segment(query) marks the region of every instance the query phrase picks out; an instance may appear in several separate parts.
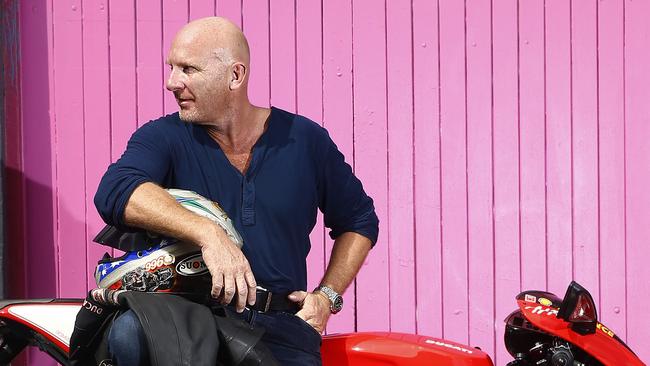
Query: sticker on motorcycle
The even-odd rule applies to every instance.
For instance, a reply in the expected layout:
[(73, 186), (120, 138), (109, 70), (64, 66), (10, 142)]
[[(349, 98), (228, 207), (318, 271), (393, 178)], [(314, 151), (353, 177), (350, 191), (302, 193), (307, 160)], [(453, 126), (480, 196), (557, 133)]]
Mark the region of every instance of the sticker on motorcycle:
[(615, 335), (613, 332), (602, 324), (601, 323), (597, 323), (596, 327), (604, 333), (609, 336), (613, 338)]
[(537, 302), (537, 298), (536, 297), (532, 295), (526, 294), (525, 297), (525, 301), (527, 302), (531, 302), (535, 303)]
[(184, 259), (178, 263), (176, 267), (176, 271), (180, 274), (186, 276), (195, 276), (203, 274), (207, 272), (208, 270), (206, 265), (202, 258), (201, 254), (197, 254)]
[(543, 314), (550, 315), (548, 316), (553, 315), (557, 316), (558, 312), (558, 309), (539, 305), (535, 307), (531, 306), (525, 306), (524, 309), (526, 310), (530, 310), (532, 314), (542, 315)]
[(546, 306), (551, 306), (553, 304), (551, 300), (544, 298), (539, 298), (538, 300), (539, 304)]
[(430, 339), (428, 339), (424, 341), (426, 342), (424, 343), (431, 344), (436, 345), (436, 346), (448, 348), (463, 352), (468, 354), (472, 354), (474, 352), (470, 350), (463, 347), (462, 347), (439, 341)]

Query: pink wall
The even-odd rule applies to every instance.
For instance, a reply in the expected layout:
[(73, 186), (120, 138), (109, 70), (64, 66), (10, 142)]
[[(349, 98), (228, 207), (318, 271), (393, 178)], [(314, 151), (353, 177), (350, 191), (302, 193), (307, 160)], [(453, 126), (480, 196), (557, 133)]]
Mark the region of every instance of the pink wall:
[[(650, 1), (384, 0), (266, 0), (155, 0), (119, 1), (40, 0), (20, 3), (22, 54), (22, 141), (15, 142), (21, 147), (27, 214), (25, 219), (28, 278), (24, 290), (28, 296), (81, 296), (92, 283), (91, 269), (104, 250), (89, 241), (102, 225), (91, 201), (99, 179), (109, 162), (118, 158), (134, 128), (148, 120), (175, 110), (175, 103), (162, 86), (166, 70), (162, 62), (174, 32), (188, 20), (218, 13), (243, 26), (252, 46), (251, 98), (255, 103), (293, 110), (324, 123), (373, 198), (381, 221), (380, 240), (346, 295), (346, 310), (331, 320), (329, 332), (379, 330), (422, 333), (480, 346), (503, 365), (509, 359), (502, 344), (503, 319), (514, 307), (513, 296), (523, 289), (547, 289), (562, 295), (570, 279), (577, 279), (594, 294), (601, 318), (645, 360), (650, 360), (650, 315), (642, 304), (650, 300), (650, 266), (645, 265), (650, 235), (650, 117), (650, 51)], [(310, 287), (320, 280), (332, 244), (319, 221), (314, 233), (309, 272)]]

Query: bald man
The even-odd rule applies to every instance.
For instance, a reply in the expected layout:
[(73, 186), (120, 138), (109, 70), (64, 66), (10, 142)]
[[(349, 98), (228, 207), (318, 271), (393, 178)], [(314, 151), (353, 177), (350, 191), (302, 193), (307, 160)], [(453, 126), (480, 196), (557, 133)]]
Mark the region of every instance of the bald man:
[[(243, 320), (266, 329), (263, 340), (282, 365), (320, 365), (320, 336), (331, 314), (341, 310), (343, 293), (355, 276), (377, 238), (378, 224), (372, 201), (325, 130), (307, 118), (276, 108), (264, 108), (251, 105), (247, 93), (250, 70), (249, 44), (239, 28), (224, 18), (212, 17), (193, 21), (181, 29), (173, 41), (167, 60), (170, 70), (166, 88), (174, 94), (180, 111), (145, 124), (134, 133), (122, 157), (108, 168), (95, 195), (95, 203), (102, 218), (109, 224), (124, 228), (141, 228), (193, 243), (199, 247), (212, 278), (212, 296), (233, 308)], [(147, 364), (148, 358), (142, 330), (134, 314), (127, 312), (116, 320), (109, 334), (109, 350), (120, 366)], [(216, 224), (181, 207), (163, 188), (178, 188), (192, 190), (219, 203), (229, 215), (245, 240), (241, 251)], [(307, 293), (306, 257), (310, 249), (309, 235), (315, 224), (318, 208), (323, 212), (325, 223), (335, 241), (330, 261), (320, 286)]]

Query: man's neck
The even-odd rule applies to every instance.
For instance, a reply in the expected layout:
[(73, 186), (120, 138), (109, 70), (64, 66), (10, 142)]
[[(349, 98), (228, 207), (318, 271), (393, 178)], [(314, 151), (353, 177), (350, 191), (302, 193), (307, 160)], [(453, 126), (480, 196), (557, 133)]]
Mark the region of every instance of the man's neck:
[(235, 153), (248, 152), (263, 133), (265, 129), (266, 122), (270, 113), (270, 109), (258, 107), (249, 104), (241, 108), (234, 109), (230, 111), (229, 116), (219, 123), (208, 126), (207, 130), (210, 136), (226, 151)]

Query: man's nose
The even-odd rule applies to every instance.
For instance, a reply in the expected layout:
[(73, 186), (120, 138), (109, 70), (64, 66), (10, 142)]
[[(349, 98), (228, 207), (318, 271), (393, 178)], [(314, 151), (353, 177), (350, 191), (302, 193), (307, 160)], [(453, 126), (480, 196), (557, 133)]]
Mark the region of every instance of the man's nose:
[(166, 82), (166, 86), (167, 90), (172, 91), (172, 92), (178, 90), (183, 89), (184, 85), (178, 72), (175, 68), (171, 70)]

